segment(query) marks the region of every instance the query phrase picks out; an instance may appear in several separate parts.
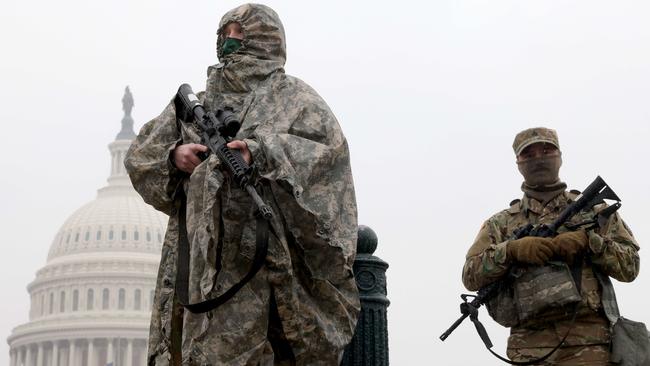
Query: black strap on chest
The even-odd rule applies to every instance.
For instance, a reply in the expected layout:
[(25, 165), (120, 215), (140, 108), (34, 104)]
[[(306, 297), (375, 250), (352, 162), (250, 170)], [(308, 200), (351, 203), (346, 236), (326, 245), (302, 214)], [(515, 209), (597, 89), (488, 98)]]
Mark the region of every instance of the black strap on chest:
[(186, 213), (187, 199), (181, 187), (178, 193), (181, 202), (178, 211), (179, 235), (177, 264), (176, 285), (176, 291), (180, 304), (186, 309), (193, 313), (204, 313), (215, 309), (226, 302), (234, 296), (246, 283), (250, 281), (261, 268), (264, 263), (268, 249), (269, 233), (272, 229), (268, 221), (260, 213), (256, 214), (256, 244), (255, 252), (250, 269), (244, 277), (230, 288), (217, 297), (194, 303), (190, 303), (188, 293), (190, 252), (186, 221)]
[[(579, 307), (581, 303), (580, 301), (574, 304), (573, 314), (571, 318), (571, 322), (568, 329), (558, 345), (543, 356), (529, 361), (513, 361), (498, 354), (492, 350), (493, 345), (489, 337), (485, 328), (478, 319), (478, 307), (473, 306), (472, 303), (466, 301), (465, 303), (461, 304), (461, 313), (468, 316), (474, 325), (481, 339), (490, 353), (500, 360), (509, 364), (522, 366), (539, 364), (547, 359), (559, 349), (563, 346), (570, 333), (573, 329), (578, 312)], [(579, 294), (581, 293), (582, 275), (582, 261), (578, 261), (578, 264), (571, 268), (572, 276)]]

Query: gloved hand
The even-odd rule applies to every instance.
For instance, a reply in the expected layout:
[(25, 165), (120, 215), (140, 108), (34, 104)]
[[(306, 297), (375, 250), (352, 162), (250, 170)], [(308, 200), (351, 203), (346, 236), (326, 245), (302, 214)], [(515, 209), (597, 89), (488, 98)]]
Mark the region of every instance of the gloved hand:
[(587, 250), (589, 241), (587, 234), (584, 230), (580, 230), (576, 231), (571, 231), (562, 233), (553, 238), (553, 249), (555, 253), (569, 264), (573, 264), (577, 256), (583, 253)]
[(530, 264), (541, 265), (551, 258), (554, 253), (553, 248), (553, 243), (551, 239), (547, 238), (527, 236), (522, 238), (510, 241), (506, 246), (507, 256), (515, 261)]

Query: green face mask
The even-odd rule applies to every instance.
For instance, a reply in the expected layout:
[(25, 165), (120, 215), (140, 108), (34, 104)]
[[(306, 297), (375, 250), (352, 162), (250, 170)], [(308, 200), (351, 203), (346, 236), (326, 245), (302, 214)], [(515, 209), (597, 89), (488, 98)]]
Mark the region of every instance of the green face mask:
[(234, 38), (226, 38), (223, 45), (222, 49), (223, 53), (223, 56), (226, 56), (238, 50), (242, 45), (242, 41), (238, 39)]

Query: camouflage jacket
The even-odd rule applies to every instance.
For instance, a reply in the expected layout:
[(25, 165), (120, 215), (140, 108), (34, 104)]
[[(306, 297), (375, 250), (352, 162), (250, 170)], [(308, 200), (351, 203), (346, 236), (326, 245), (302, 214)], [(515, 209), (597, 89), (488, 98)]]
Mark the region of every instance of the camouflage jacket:
[[(512, 264), (506, 253), (506, 246), (514, 230), (529, 223), (536, 224), (549, 223), (556, 219), (561, 211), (577, 197), (577, 193), (565, 192), (552, 199), (544, 208), (540, 202), (527, 196), (512, 202), (510, 208), (497, 213), (484, 222), (473, 244), (467, 254), (462, 276), (465, 287), (471, 291), (475, 291), (507, 274)], [(638, 246), (629, 229), (617, 213), (609, 218), (607, 225), (596, 230), (588, 230), (589, 244), (589, 260), (597, 271), (621, 281), (629, 282), (635, 279), (639, 270)], [(582, 272), (582, 302), (574, 328), (567, 340), (567, 345), (581, 345), (605, 343), (609, 342), (609, 323), (602, 311), (601, 290), (591, 267), (585, 263)], [(570, 320), (540, 316), (535, 322), (513, 327), (508, 343), (509, 348), (553, 347), (557, 345), (570, 325)], [(604, 205), (594, 207), (593, 211), (577, 215), (570, 222), (577, 223), (593, 217), (594, 213), (604, 208)]]
[[(357, 229), (357, 211), (347, 143), (336, 119), (322, 98), (303, 81), (285, 74), (283, 67), (285, 58), (284, 30), (275, 12), (264, 6), (247, 4), (227, 13), (221, 21), (220, 28), (233, 21), (240, 22), (246, 38), (238, 51), (221, 59), (222, 63), (209, 68), (206, 92), (199, 94), (207, 110), (232, 107), (243, 125), (235, 138), (245, 141), (252, 154), (259, 182), (265, 187), (264, 198), (274, 211), (273, 229), (264, 271), (261, 289), (272, 288), (283, 328), (291, 345), (298, 344), (302, 350), (320, 352), (322, 360), (336, 359), (350, 340), (354, 331), (360, 306), (352, 269), (355, 253)], [(172, 102), (161, 114), (144, 126), (128, 152), (125, 163), (134, 186), (148, 204), (170, 215), (157, 282), (149, 345), (149, 359), (164, 360), (173, 347), (171, 324), (175, 316), (173, 306), (178, 228), (176, 190), (184, 189), (187, 199), (187, 228), (190, 245), (190, 301), (195, 302), (219, 296), (245, 275), (255, 250), (255, 207), (251, 198), (234, 184), (220, 168), (219, 160), (212, 154), (189, 176), (177, 170), (170, 161), (169, 154), (179, 143), (201, 143), (193, 123), (178, 122)], [(210, 352), (233, 352), (231, 364), (239, 364), (248, 350), (240, 344), (228, 349), (214, 350), (215, 342), (230, 335), (205, 334), (207, 329), (217, 329), (219, 321), (209, 313), (194, 315), (186, 312), (183, 323), (183, 360), (192, 356), (205, 359), (200, 364), (222, 364), (210, 359)], [(237, 314), (268, 309), (269, 299), (253, 290), (241, 290), (241, 296), (252, 296), (244, 308), (233, 309), (227, 320), (235, 322), (242, 318)], [(265, 329), (246, 329), (249, 333), (267, 333)], [(223, 40), (221, 35), (218, 40), (219, 50)]]

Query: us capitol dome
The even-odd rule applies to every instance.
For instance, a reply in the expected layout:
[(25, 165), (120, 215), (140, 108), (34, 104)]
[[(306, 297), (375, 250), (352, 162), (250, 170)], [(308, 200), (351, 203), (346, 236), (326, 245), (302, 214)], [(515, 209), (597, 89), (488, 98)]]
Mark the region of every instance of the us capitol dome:
[(112, 158), (108, 185), (98, 190), (97, 198), (81, 207), (66, 220), (54, 238), (44, 267), (37, 271), (36, 277), (27, 287), (31, 301), (28, 322), (14, 328), (7, 341), (10, 347), (10, 366), (145, 366), (147, 342), (152, 301), (167, 216), (148, 206), (132, 187), (123, 164), (125, 154), (135, 136), (131, 114), (133, 99), (127, 86), (122, 102), (124, 111), (121, 130), (108, 146)]

